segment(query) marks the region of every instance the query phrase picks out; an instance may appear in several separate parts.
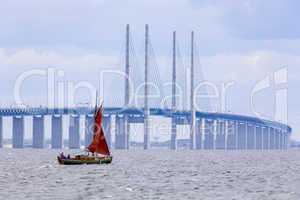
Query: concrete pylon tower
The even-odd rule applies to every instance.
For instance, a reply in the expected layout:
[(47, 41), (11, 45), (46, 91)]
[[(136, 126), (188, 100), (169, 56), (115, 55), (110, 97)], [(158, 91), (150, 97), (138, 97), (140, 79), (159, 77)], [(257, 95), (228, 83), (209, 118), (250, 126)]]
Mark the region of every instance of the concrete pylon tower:
[(150, 139), (149, 135), (150, 131), (149, 122), (149, 116), (150, 114), (148, 102), (148, 63), (148, 53), (149, 35), (149, 28), (147, 23), (145, 26), (145, 72), (144, 76), (145, 80), (144, 94), (144, 132), (144, 149), (148, 149), (150, 145)]
[(130, 28), (128, 23), (126, 26), (126, 41), (125, 58), (125, 102), (124, 102), (126, 107), (129, 106), (130, 96), (129, 78), (130, 69), (129, 60), (129, 40)]
[(195, 145), (195, 116), (194, 99), (194, 33), (192, 30), (191, 35), (191, 61), (190, 82), (190, 106), (191, 114), (190, 131), (190, 149), (194, 149)]
[(176, 149), (177, 147), (177, 134), (176, 119), (174, 116), (174, 114), (176, 110), (176, 31), (174, 31), (173, 34), (173, 56), (172, 73), (172, 104), (171, 108), (172, 112), (171, 132), (171, 149)]
[[(129, 53), (130, 27), (128, 23), (126, 26), (126, 44), (125, 63), (125, 102), (125, 107), (129, 107), (130, 99), (130, 58)], [(129, 149), (129, 139), (130, 125), (128, 122), (128, 116), (125, 116), (125, 127), (123, 135), (125, 144), (124, 143), (125, 149)]]

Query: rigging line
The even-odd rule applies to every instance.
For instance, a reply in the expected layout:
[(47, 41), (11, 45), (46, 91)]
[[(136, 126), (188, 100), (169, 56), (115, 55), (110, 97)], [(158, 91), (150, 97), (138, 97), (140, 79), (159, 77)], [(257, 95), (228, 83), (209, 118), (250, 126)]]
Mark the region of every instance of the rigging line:
[(139, 60), (137, 55), (136, 52), (134, 45), (134, 39), (131, 35), (130, 37), (130, 48), (132, 56), (132, 72), (133, 76), (132, 77), (133, 79), (137, 78), (137, 83), (142, 83), (143, 81), (141, 74), (142, 74), (139, 63)]
[(153, 72), (153, 75), (156, 75), (152, 78), (156, 78), (156, 80), (153, 81), (158, 81), (157, 77), (158, 78), (159, 78), (158, 75), (159, 77), (158, 68), (157, 70), (157, 65), (154, 51), (151, 41), (150, 36), (149, 38), (149, 45), (150, 49), (149, 47), (150, 51), (149, 50), (150, 62), (152, 66), (153, 64), (153, 68), (151, 69), (154, 69), (150, 71), (150, 73)]
[(131, 64), (132, 63), (131, 67), (134, 68), (136, 68), (137, 61), (137, 57), (135, 52), (134, 43), (134, 39), (131, 33), (130, 32), (129, 38), (130, 54), (132, 55), (131, 60), (132, 60)]
[[(125, 42), (121, 42), (118, 58), (117, 65), (116, 67), (117, 71), (124, 72), (125, 60), (124, 54), (125, 46), (126, 46)], [(108, 99), (111, 101), (106, 101), (104, 98), (109, 96), (111, 95), (104, 95), (103, 99), (104, 99), (104, 102), (111, 102), (112, 105), (110, 106), (122, 106), (118, 104), (124, 101), (123, 96), (123, 94), (114, 94), (119, 97), (117, 98)], [(106, 88), (107, 90), (105, 91), (110, 91), (110, 88)], [(122, 85), (119, 86), (122, 88)], [(120, 81), (119, 83), (121, 83)]]
[[(134, 85), (129, 84), (134, 88), (130, 88), (130, 95), (132, 98), (132, 92), (134, 91), (135, 85), (135, 80), (134, 82), (135, 73), (134, 75), (135, 71), (136, 59), (135, 53), (133, 41), (133, 38), (130, 32), (129, 35), (129, 60), (130, 58), (129, 65), (129, 77), (128, 77), (130, 81), (129, 83), (131, 83)], [(130, 101), (129, 104), (129, 106), (132, 106), (132, 101)]]
[[(136, 57), (134, 47), (133, 37), (131, 31), (129, 34), (129, 64), (130, 71), (129, 69), (129, 75), (130, 83), (132, 83), (133, 81), (133, 87), (135, 87), (135, 81), (134, 81), (135, 73)], [(129, 96), (132, 96), (132, 92), (134, 91), (134, 88), (131, 88), (130, 91), (131, 95)], [(132, 106), (132, 101), (129, 102), (130, 106)], [(130, 86), (132, 86), (131, 84)]]
[[(177, 73), (181, 73), (183, 70), (183, 73), (177, 75), (179, 81), (180, 80), (184, 82), (182, 83), (176, 83), (180, 86), (181, 84), (184, 87), (182, 91), (183, 91), (182, 98), (182, 109), (188, 109), (189, 104), (188, 106), (189, 101), (188, 96), (189, 98), (188, 91), (188, 86), (186, 78), (186, 70), (187, 68), (185, 64), (184, 59), (181, 54), (180, 47), (180, 45), (178, 41), (176, 46), (177, 56), (177, 70), (178, 68)], [(181, 77), (184, 76), (183, 78)]]
[[(154, 65), (154, 60), (153, 56), (152, 51), (150, 40), (151, 39), (148, 39), (149, 43), (148, 41), (148, 52), (149, 60), (148, 58), (149, 63), (148, 65), (150, 69), (149, 71), (148, 69), (149, 82), (150, 84), (155, 83), (159, 83), (157, 79), (157, 70)], [(149, 89), (150, 90), (149, 92), (150, 94), (153, 89), (152, 86), (150, 86)], [(149, 102), (150, 105), (154, 104), (153, 103), (153, 100)], [(156, 103), (155, 101), (154, 105)]]
[[(197, 68), (198, 65), (198, 70), (197, 70), (199, 73), (200, 74), (194, 77), (198, 77), (201, 79), (198, 81), (199, 83), (207, 80), (204, 79), (204, 74), (202, 68), (202, 66), (200, 58), (200, 54), (198, 46), (196, 42), (195, 42), (194, 46), (195, 56), (195, 72)], [(217, 103), (216, 102), (214, 103), (210, 101), (212, 100), (208, 99), (207, 98), (208, 103), (207, 107), (208, 105), (207, 111), (213, 111), (217, 109), (217, 105), (216, 105)], [(206, 95), (208, 95), (208, 92), (207, 87), (203, 87), (204, 89), (205, 96)], [(195, 82), (197, 82), (196, 80)], [(212, 105), (213, 104), (215, 105)]]
[(150, 36), (149, 39), (149, 43), (150, 49), (150, 53), (153, 58), (154, 59), (150, 59), (153, 61), (154, 68), (153, 72), (154, 71), (157, 82), (159, 85), (160, 96), (159, 101), (159, 105), (158, 105), (160, 108), (160, 102), (161, 104), (162, 99), (165, 95), (164, 92), (161, 78), (160, 73), (159, 67), (157, 61), (156, 56), (153, 45), (152, 44)]
[[(164, 78), (167, 82), (171, 82), (172, 80), (171, 73), (172, 75), (172, 53), (173, 51), (171, 47), (172, 47), (172, 41), (170, 41), (168, 51), (166, 55), (167, 55), (165, 62), (163, 63), (168, 70), (167, 69), (166, 76)], [(163, 103), (162, 108), (166, 109), (171, 109), (172, 107), (172, 105), (171, 98), (166, 98)], [(169, 96), (170, 97), (172, 93), (172, 87), (169, 83), (167, 86), (162, 88), (163, 93)], [(164, 98), (167, 96), (162, 96), (162, 98)]]
[[(134, 46), (134, 39), (131, 33), (130, 33), (129, 37), (130, 39), (130, 43), (129, 41), (130, 47), (130, 52), (132, 56), (131, 63), (130, 77), (133, 82), (133, 88), (134, 86), (132, 93), (133, 91), (133, 95), (135, 91), (133, 90), (135, 89), (139, 86), (138, 85), (143, 83), (143, 78), (141, 74), (142, 74), (140, 69), (139, 67), (139, 63), (137, 55), (136, 57), (136, 52)], [(141, 108), (143, 107), (138, 101), (137, 104), (139, 105), (135, 105), (133, 106)], [(132, 104), (134, 104), (135, 102), (133, 99)]]
[(164, 98), (165, 96), (165, 94), (161, 77), (160, 70), (157, 60), (153, 45), (151, 43), (151, 52), (153, 53), (154, 61), (155, 68), (157, 73), (157, 77), (161, 93), (161, 98)]
[[(153, 80), (150, 82), (154, 83), (157, 83), (158, 85), (159, 92), (161, 90), (162, 86), (159, 72), (157, 68), (158, 68), (156, 63), (155, 56), (153, 55), (150, 57), (153, 58), (151, 64), (152, 67), (153, 65), (152, 71), (153, 71), (152, 75), (153, 73), (153, 78), (152, 76)], [(152, 49), (152, 47), (150, 51), (154, 50)], [(160, 100), (159, 98), (158, 101)], [(161, 99), (161, 96), (160, 97)]]
[[(172, 78), (172, 72), (173, 60), (172, 62), (173, 48), (172, 50), (171, 46), (172, 48), (173, 42), (171, 39), (170, 42), (169, 46), (170, 48), (168, 48), (168, 54), (166, 55), (170, 55), (167, 57), (166, 64), (169, 69), (169, 74), (168, 72), (169, 76), (166, 78), (168, 78), (168, 82), (170, 82), (171, 84)], [(164, 108), (166, 109), (170, 109), (171, 111), (172, 107), (172, 103), (171, 98), (168, 98), (164, 103)], [(164, 91), (168, 96), (171, 96), (172, 94), (172, 85), (169, 84)]]

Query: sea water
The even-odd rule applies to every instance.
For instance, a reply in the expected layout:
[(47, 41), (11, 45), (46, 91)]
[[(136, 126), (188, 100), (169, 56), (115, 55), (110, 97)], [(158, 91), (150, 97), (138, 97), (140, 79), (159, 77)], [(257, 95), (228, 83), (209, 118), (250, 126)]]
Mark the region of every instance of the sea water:
[(57, 164), (56, 157), (60, 150), (38, 149), (0, 149), (0, 199), (90, 199), (208, 199), (296, 199), (300, 199), (300, 151), (295, 150), (281, 151), (199, 151), (179, 150), (175, 151), (167, 150), (143, 150), (113, 151), (113, 163), (108, 165), (93, 165), (65, 166)]

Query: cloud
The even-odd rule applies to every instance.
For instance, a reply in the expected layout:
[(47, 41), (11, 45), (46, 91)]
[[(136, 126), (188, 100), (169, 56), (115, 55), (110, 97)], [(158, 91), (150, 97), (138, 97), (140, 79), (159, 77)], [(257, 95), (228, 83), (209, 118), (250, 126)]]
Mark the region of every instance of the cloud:
[[(1, 92), (2, 97), (1, 101), (2, 105), (4, 104), (8, 105), (14, 103), (14, 87), (19, 77), (33, 70), (42, 70), (46, 73), (51, 69), (55, 70), (56, 83), (57, 85), (59, 81), (64, 82), (66, 88), (69, 81), (75, 84), (78, 84), (82, 82), (88, 82), (96, 88), (99, 88), (99, 81), (100, 73), (105, 70), (121, 70), (121, 66), (115, 56), (96, 54), (98, 53), (91, 54), (73, 55), (61, 53), (55, 51), (31, 49), (19, 49), (12, 51), (2, 48), (0, 51), (0, 66), (4, 69), (2, 75), (3, 84), (2, 85), (3, 89)], [(47, 77), (43, 75), (39, 76), (33, 76), (28, 78), (22, 85), (22, 93), (26, 102), (30, 105), (35, 105), (46, 104), (47, 90)], [(83, 92), (83, 95), (79, 95), (77, 102), (88, 101)], [(58, 76), (59, 71), (63, 71), (65, 76), (61, 77)], [(113, 91), (119, 90), (116, 83), (116, 87), (109, 88)]]
[[(100, 73), (105, 70), (116, 70), (122, 72), (124, 71), (124, 63), (123, 58), (113, 54), (105, 55), (98, 53), (72, 54), (67, 54), (55, 51), (33, 49), (19, 49), (12, 52), (10, 50), (1, 48), (0, 51), (0, 65), (4, 68), (11, 69), (3, 73), (4, 85), (7, 85), (7, 92), (9, 92), (8, 88), (12, 88), (14, 82), (20, 74), (32, 69), (42, 69), (46, 70), (48, 67), (64, 71), (65, 81), (90, 81), (93, 85), (98, 86)], [(299, 79), (296, 75), (300, 73), (298, 66), (300, 65), (300, 58), (296, 55), (279, 53), (272, 51), (261, 50), (246, 54), (230, 53), (223, 53), (212, 56), (202, 56), (196, 63), (195, 70), (196, 83), (204, 80), (219, 84), (232, 81), (242, 86), (250, 87), (258, 81), (282, 67), (287, 66), (292, 70), (290, 81), (295, 82)], [(171, 80), (171, 57), (157, 56), (157, 67), (153, 61), (151, 56), (150, 61), (150, 79), (156, 83), (161, 81), (159, 88), (165, 83)], [(183, 57), (183, 60), (178, 60), (178, 82), (185, 90), (189, 82), (188, 78), (189, 57)], [(143, 54), (137, 54), (136, 57), (140, 61), (136, 64), (131, 66), (131, 71), (134, 81), (143, 82)], [(123, 82), (117, 81), (121, 84), (112, 84), (115, 79), (111, 80), (107, 79), (108, 83), (112, 83), (110, 90), (115, 95), (122, 95)], [(117, 78), (122, 81), (122, 76)], [(164, 77), (163, 74), (170, 74)], [(135, 77), (139, 77), (138, 81)]]
[(199, 7), (206, 7), (210, 6), (216, 8), (220, 14), (219, 17), (219, 22), (224, 28), (229, 35), (245, 39), (285, 39), (294, 39), (300, 37), (300, 29), (298, 25), (298, 20), (300, 17), (298, 10), (300, 2), (296, 0), (279, 0), (275, 1), (271, 0), (247, 0), (237, 1), (233, 0), (221, 1), (201, 1), (191, 0), (192, 4)]
[[(226, 54), (218, 54), (214, 56), (209, 56), (201, 58), (203, 69), (205, 73), (207, 78), (215, 81), (234, 80), (241, 83), (249, 83), (257, 81), (280, 68), (284, 67), (288, 67), (293, 70), (296, 69), (296, 74), (300, 73), (300, 69), (297, 70), (300, 63), (300, 59), (298, 55), (279, 53), (275, 51), (261, 50), (243, 54), (234, 53)], [(296, 80), (292, 73), (291, 79)]]
[(58, 47), (74, 46), (83, 48), (88, 50), (93, 49), (111, 51), (118, 51), (123, 43), (125, 24), (130, 23), (135, 38), (143, 37), (144, 24), (150, 24), (151, 38), (163, 47), (169, 47), (169, 40), (165, 38), (171, 38), (171, 34), (173, 30), (177, 30), (180, 37), (186, 38), (189, 33), (192, 29), (198, 30), (204, 42), (209, 36), (222, 37), (223, 33), (221, 29), (214, 23), (214, 17), (218, 14), (214, 10), (209, 8), (201, 9), (194, 9), (186, 0), (148, 1), (131, 0), (127, 1), (79, 1), (44, 1), (43, 3), (33, 0), (22, 2), (14, 0), (10, 1), (6, 1), (1, 5), (0, 12), (0, 17), (5, 20), (0, 20), (0, 28), (5, 31), (0, 31), (0, 45), (7, 48), (16, 47), (22, 47), (26, 48), (35, 47)]

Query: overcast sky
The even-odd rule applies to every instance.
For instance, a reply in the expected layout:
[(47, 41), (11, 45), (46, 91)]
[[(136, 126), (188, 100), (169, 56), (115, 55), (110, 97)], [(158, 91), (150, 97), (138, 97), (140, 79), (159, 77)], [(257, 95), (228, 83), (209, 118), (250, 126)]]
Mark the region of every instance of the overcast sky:
[[(45, 70), (50, 67), (64, 72), (64, 76), (58, 77), (56, 81), (77, 83), (82, 80), (98, 87), (99, 83), (99, 74), (104, 70), (124, 70), (124, 63), (125, 25), (130, 23), (132, 43), (134, 47), (136, 64), (132, 67), (135, 77), (143, 80), (143, 46), (144, 24), (148, 23), (150, 27), (151, 46), (153, 47), (156, 59), (151, 55), (151, 69), (159, 69), (159, 77), (152, 70), (153, 80), (165, 83), (171, 80), (171, 65), (172, 31), (176, 30), (178, 37), (178, 51), (180, 51), (178, 77), (184, 88), (185, 73), (181, 73), (188, 67), (189, 43), (190, 31), (195, 30), (197, 51), (196, 74), (197, 82), (205, 80), (213, 83), (219, 87), (224, 83), (235, 82), (228, 90), (226, 97), (227, 102), (225, 110), (236, 113), (254, 116), (258, 113), (271, 120), (276, 120), (276, 90), (285, 88), (286, 84), (278, 86), (272, 82), (277, 71), (288, 68), (288, 122), (293, 128), (293, 138), (300, 140), (299, 82), (300, 68), (300, 26), (296, 23), (300, 18), (300, 2), (296, 0), (226, 0), (222, 1), (212, 0), (154, 0), (150, 1), (134, 0), (117, 0), (113, 1), (101, 0), (50, 0), (39, 1), (35, 0), (20, 1), (14, 0), (2, 0), (0, 10), (0, 40), (1, 98), (0, 102), (3, 107), (15, 104), (14, 88), (16, 81), (21, 74), (32, 69), (41, 69)], [(26, 80), (22, 86), (22, 98), (28, 105), (46, 105), (47, 94), (46, 90), (47, 82), (45, 78), (36, 76)], [(122, 105), (123, 93), (123, 79), (113, 77), (106, 81), (105, 105)], [(251, 90), (262, 80), (270, 76), (270, 87), (255, 96), (255, 112), (250, 105)], [(81, 90), (76, 95), (76, 102), (89, 102), (90, 98), (87, 91)], [(169, 89), (164, 88), (164, 92), (168, 95)], [(158, 66), (153, 67), (156, 61)], [(212, 105), (217, 103), (212, 100)]]

